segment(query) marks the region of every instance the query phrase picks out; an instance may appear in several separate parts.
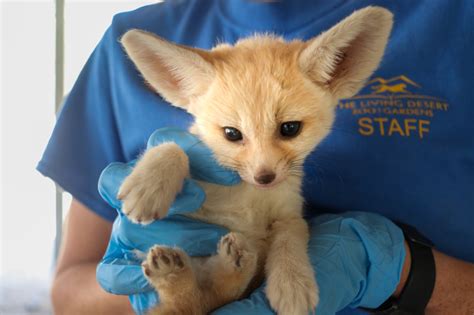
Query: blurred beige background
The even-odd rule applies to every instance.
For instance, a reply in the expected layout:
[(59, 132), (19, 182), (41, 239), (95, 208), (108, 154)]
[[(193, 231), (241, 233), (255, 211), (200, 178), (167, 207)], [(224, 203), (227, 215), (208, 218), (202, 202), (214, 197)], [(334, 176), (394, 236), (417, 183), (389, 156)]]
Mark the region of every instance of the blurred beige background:
[[(0, 0), (0, 315), (50, 314), (48, 290), (54, 258), (55, 220), (55, 188), (53, 183), (39, 174), (35, 169), (54, 125), (55, 69), (55, 1), (4, 1)], [(65, 0), (65, 92), (69, 91), (92, 50), (100, 39), (115, 13), (130, 10), (157, 1), (95, 1)], [(68, 208), (70, 196), (64, 195), (64, 210)]]

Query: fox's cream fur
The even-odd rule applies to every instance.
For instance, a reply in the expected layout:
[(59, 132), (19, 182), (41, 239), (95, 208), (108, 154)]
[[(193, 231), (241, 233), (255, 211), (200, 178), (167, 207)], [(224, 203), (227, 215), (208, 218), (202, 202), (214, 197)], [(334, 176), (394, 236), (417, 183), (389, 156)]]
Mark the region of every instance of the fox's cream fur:
[[(307, 252), (308, 228), (302, 216), (303, 199), (300, 192), (304, 159), (330, 131), (334, 118), (334, 109), (339, 99), (354, 96), (377, 67), (382, 57), (392, 25), (392, 14), (383, 8), (368, 7), (354, 13), (329, 30), (306, 42), (297, 40), (286, 42), (281, 38), (268, 35), (258, 35), (238, 41), (234, 46), (222, 44), (209, 51), (200, 50), (170, 43), (152, 34), (137, 30), (128, 31), (121, 39), (124, 48), (149, 85), (168, 101), (194, 114), (195, 122), (191, 129), (213, 152), (219, 163), (238, 172), (243, 182), (231, 187), (200, 182), (207, 195), (205, 203), (192, 217), (227, 227), (231, 232), (221, 240), (215, 256), (204, 258), (191, 258), (178, 248), (154, 246), (142, 266), (146, 275), (159, 293), (161, 302), (150, 314), (203, 314), (245, 295), (266, 277), (266, 293), (271, 305), (279, 314), (296, 315), (314, 311), (318, 301), (318, 289)], [(187, 155), (175, 144), (165, 143), (147, 151), (122, 185), (119, 194), (125, 212), (131, 220), (144, 223), (164, 217), (189, 171)], [(301, 132), (294, 138), (283, 138), (279, 133), (282, 122), (301, 121)], [(225, 138), (223, 128), (229, 126), (240, 130), (243, 136), (241, 141), (231, 142)], [(270, 184), (257, 183), (260, 174), (271, 173), (276, 176)]]

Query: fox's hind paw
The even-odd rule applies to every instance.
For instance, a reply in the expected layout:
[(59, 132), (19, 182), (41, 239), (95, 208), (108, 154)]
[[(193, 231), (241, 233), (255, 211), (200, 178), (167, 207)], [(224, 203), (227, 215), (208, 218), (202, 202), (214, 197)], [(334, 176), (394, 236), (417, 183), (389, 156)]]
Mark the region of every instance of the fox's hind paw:
[(247, 241), (243, 235), (239, 233), (231, 232), (221, 238), (220, 242), (218, 246), (218, 254), (222, 260), (226, 261), (227, 266), (233, 269), (245, 269), (249, 268), (254, 269), (256, 262), (256, 255), (253, 250), (249, 245)]
[(145, 275), (150, 281), (157, 281), (164, 280), (168, 277), (176, 276), (184, 270), (189, 267), (187, 255), (180, 249), (156, 245), (150, 249), (145, 262), (142, 263), (142, 268)]

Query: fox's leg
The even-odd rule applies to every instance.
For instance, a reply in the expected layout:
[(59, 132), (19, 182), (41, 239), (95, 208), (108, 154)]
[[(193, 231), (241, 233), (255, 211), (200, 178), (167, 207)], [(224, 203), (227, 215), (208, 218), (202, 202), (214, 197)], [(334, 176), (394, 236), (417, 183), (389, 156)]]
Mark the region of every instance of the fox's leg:
[(149, 312), (150, 315), (200, 315), (205, 314), (202, 305), (201, 292), (191, 265), (189, 256), (185, 252), (180, 249), (156, 245), (150, 249), (145, 262), (142, 263), (143, 272), (149, 281), (157, 291), (159, 295), (160, 301), (159, 305)]
[(206, 312), (209, 312), (221, 306), (241, 297), (246, 290), (250, 282), (255, 275), (257, 270), (257, 264), (258, 254), (256, 250), (241, 233), (231, 232), (223, 237), (219, 242), (217, 255), (209, 258), (203, 266), (203, 272), (208, 278), (201, 282), (204, 283), (202, 292)]
[(167, 213), (177, 194), (181, 191), (184, 180), (189, 174), (189, 162), (186, 154), (176, 143), (163, 143), (146, 151), (136, 165), (132, 173), (123, 182), (119, 190), (118, 199), (123, 200), (122, 209), (129, 219), (134, 222), (148, 223), (156, 219), (163, 218)]
[(319, 299), (317, 286), (313, 269), (310, 262), (307, 252), (307, 247), (309, 236), (308, 227), (306, 221), (302, 218), (292, 218), (285, 220), (277, 221), (272, 224), (272, 238), (266, 262), (266, 268), (267, 280), (266, 293), (269, 300), (270, 304), (277, 313), (283, 315), (305, 315), (309, 312), (314, 312)]

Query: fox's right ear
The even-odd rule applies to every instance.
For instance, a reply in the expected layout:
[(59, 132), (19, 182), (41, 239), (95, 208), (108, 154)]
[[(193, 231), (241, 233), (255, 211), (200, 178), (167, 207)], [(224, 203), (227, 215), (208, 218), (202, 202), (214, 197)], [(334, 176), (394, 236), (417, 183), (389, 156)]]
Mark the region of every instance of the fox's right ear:
[(214, 77), (214, 68), (206, 59), (209, 53), (203, 50), (186, 47), (171, 43), (151, 33), (135, 29), (127, 32), (121, 37), (121, 42), (127, 53), (147, 82), (165, 99), (173, 105), (187, 109), (193, 99), (205, 93), (207, 89)]
[(314, 83), (327, 89), (338, 99), (351, 97), (359, 91), (378, 66), (382, 58), (392, 26), (393, 14), (386, 9), (379, 7), (368, 7), (355, 12), (324, 33), (306, 42), (306, 46), (301, 52), (298, 60), (300, 68), (309, 78)]

